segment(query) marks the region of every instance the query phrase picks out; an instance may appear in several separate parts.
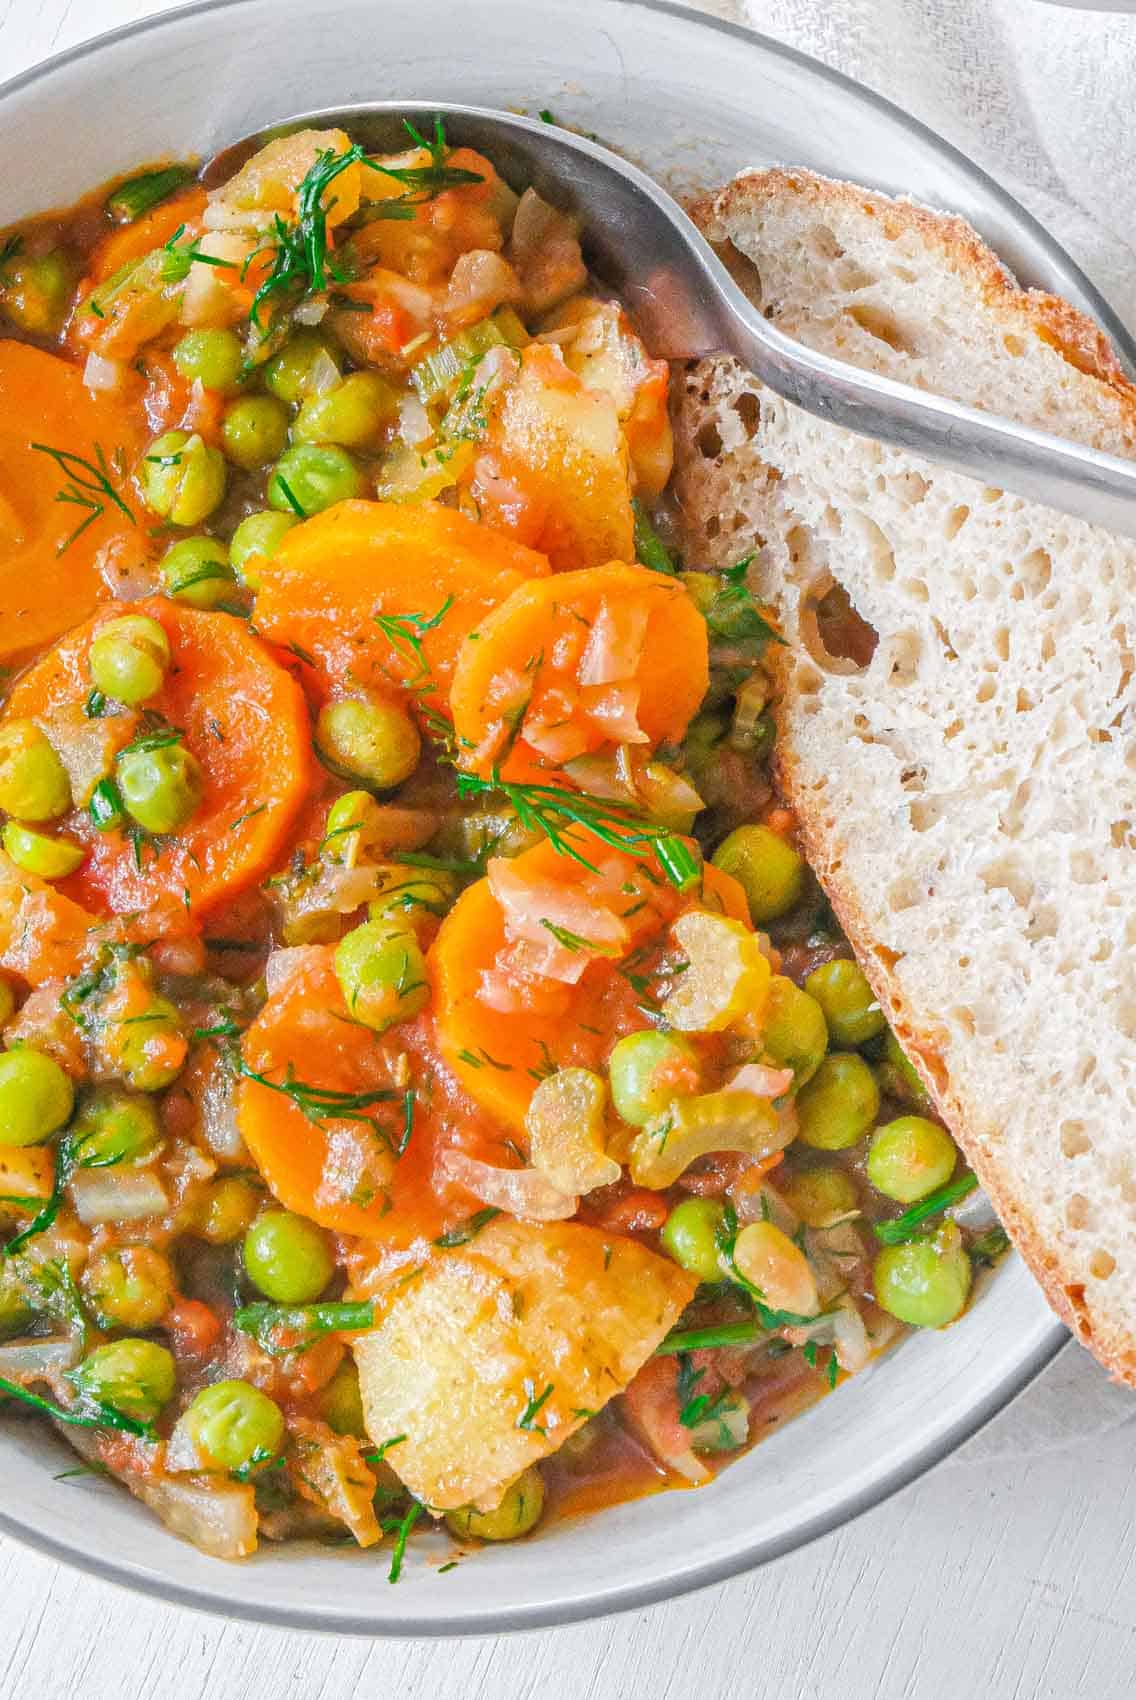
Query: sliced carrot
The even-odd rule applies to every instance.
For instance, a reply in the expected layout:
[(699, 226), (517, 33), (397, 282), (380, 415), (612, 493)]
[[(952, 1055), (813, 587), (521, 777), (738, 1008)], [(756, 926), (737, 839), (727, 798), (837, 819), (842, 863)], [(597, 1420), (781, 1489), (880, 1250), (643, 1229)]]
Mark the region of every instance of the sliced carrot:
[[(103, 585), (95, 565), (99, 550), (113, 538), (135, 535), (140, 512), (126, 473), (141, 451), (145, 422), (128, 408), (124, 394), (92, 394), (83, 384), (81, 370), (58, 357), (12, 340), (0, 340), (0, 663), (22, 658), (88, 616), (98, 600)], [(99, 487), (100, 453), (109, 480), (126, 511)], [(80, 458), (65, 468), (35, 444)], [(91, 507), (83, 506), (66, 493), (70, 488)]]
[(532, 344), (523, 351), (517, 381), (501, 386), (491, 403), (485, 447), (474, 466), (469, 488), (483, 522), (514, 532), (523, 541), (546, 553), (557, 571), (583, 568), (633, 556), (633, 528), (628, 449), (612, 397), (585, 386), (552, 345)]
[(52, 885), (20, 869), (0, 851), (0, 966), (37, 986), (50, 981), (65, 981), (78, 974), (91, 954), (100, 935), (97, 918)]
[[(320, 692), (348, 682), (388, 690), (392, 682), (410, 687), (428, 707), (445, 713), (454, 665), (463, 638), (524, 581), (550, 572), (545, 558), (452, 510), (430, 503), (417, 507), (348, 500), (296, 527), (264, 568), (255, 613), (256, 627), (269, 641), (293, 651), (305, 664), (305, 680)], [(426, 672), (419, 667), (410, 639), (419, 641)], [(399, 622), (383, 631), (378, 617)]]
[(679, 582), (641, 567), (616, 563), (524, 583), (480, 624), (476, 639), (461, 645), (450, 699), (458, 744), (473, 768), (487, 774), (498, 762), (505, 777), (519, 779), (630, 737), (637, 727), (649, 748), (663, 741), (679, 742), (709, 687), (707, 624)]
[(64, 823), (87, 847), (86, 861), (63, 889), (84, 908), (100, 914), (139, 912), (173, 931), (186, 930), (189, 921), (262, 878), (283, 850), (291, 827), (306, 798), (312, 770), (311, 737), (306, 707), (298, 686), (240, 619), (221, 613), (205, 613), (159, 598), (114, 606), (72, 632), (15, 683), (4, 714), (47, 721), (65, 707), (83, 701), (89, 688), (88, 654), (93, 637), (106, 620), (127, 611), (148, 615), (163, 624), (173, 657), (163, 688), (146, 706), (183, 733), (185, 746), (199, 761), (203, 775), (203, 799), (186, 827), (173, 839), (134, 844), (120, 832), (99, 833), (83, 809)]
[[(473, 1100), (508, 1128), (520, 1129), (537, 1082), (552, 1069), (567, 1066), (598, 1067), (617, 1038), (646, 1025), (636, 991), (615, 960), (593, 959), (575, 985), (539, 979), (518, 983), (516, 1009), (505, 1011), (486, 1000), (487, 976), (495, 981), (510, 945), (502, 911), (486, 879), (467, 889), (443, 923), (428, 958), (435, 995), (438, 1042), (444, 1058)], [(607, 849), (593, 839), (580, 836), (580, 849), (607, 875), (603, 884), (620, 892), (618, 911), (626, 921), (628, 953), (661, 929), (683, 903), (650, 863)], [(512, 859), (509, 866), (537, 887), (549, 880), (586, 892), (595, 884), (589, 872), (545, 842)]]
[(207, 197), (205, 189), (196, 183), (165, 201), (135, 221), (117, 228), (102, 239), (92, 253), (89, 269), (90, 282), (97, 285), (125, 266), (170, 241), (183, 225), (196, 234)]
[[(433, 1238), (464, 1209), (462, 1189), (440, 1179), (434, 1162), (437, 1149), (449, 1143), (499, 1163), (509, 1162), (498, 1133), (480, 1122), (475, 1107), (452, 1089), (438, 1063), (428, 1014), (380, 1038), (351, 1019), (336, 978), (331, 947), (311, 947), (247, 1030), (242, 1044), (245, 1067), (278, 1086), (291, 1079), (312, 1090), (356, 1095), (355, 1117), (310, 1116), (287, 1094), (245, 1076), (238, 1091), (238, 1115), (242, 1137), (274, 1195), (286, 1206), (336, 1231), (399, 1247)], [(366, 1102), (373, 1093), (388, 1093), (386, 1100)], [(426, 1091), (414, 1089), (423, 1080), (430, 1082)]]

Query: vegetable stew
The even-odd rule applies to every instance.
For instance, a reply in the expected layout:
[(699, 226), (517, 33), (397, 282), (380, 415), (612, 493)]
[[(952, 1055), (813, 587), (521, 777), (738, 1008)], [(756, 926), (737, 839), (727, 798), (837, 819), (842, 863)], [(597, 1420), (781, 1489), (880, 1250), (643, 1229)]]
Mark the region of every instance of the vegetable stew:
[(415, 1534), (444, 1520), (458, 1552), (661, 1487), (702, 1483), (777, 1423), (860, 1371), (905, 1327), (943, 1327), (967, 1306), (974, 1267), (1005, 1248), (954, 1215), (973, 1185), (801, 856), (771, 776), (779, 631), (750, 591), (747, 559), (721, 577), (678, 559), (669, 514), (669, 372), (588, 268), (575, 222), (438, 125), (379, 158), (336, 129), (280, 136), (208, 190), (188, 165), (162, 163), (0, 236), (0, 1386), (5, 1420), (47, 1420), (180, 1535), (220, 1558), (303, 1537), (383, 1546), (393, 1582)]

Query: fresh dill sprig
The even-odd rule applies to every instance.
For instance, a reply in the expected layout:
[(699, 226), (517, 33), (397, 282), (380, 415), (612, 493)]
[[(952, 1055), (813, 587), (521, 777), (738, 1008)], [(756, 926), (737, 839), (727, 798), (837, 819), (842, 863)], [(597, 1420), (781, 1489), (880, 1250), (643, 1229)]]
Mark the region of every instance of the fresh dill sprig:
[(459, 798), (495, 793), (506, 797), (522, 826), (547, 837), (553, 848), (594, 873), (595, 865), (587, 860), (570, 830), (575, 825), (610, 847), (642, 859), (653, 851), (669, 881), (680, 891), (688, 890), (699, 879), (700, 865), (682, 838), (618, 803), (555, 786), (507, 782), (496, 769), (490, 779), (466, 773), (456, 775)]
[(435, 115), (433, 139), (425, 138), (410, 120), (404, 119), (402, 124), (417, 146), (427, 151), (430, 156), (430, 165), (422, 167), (391, 168), (372, 158), (365, 159), (367, 166), (401, 183), (407, 189), (429, 201), (445, 189), (484, 181), (483, 174), (446, 165), (446, 161), (451, 150), (446, 140), (443, 122), (440, 115)]
[(381, 1526), (384, 1533), (394, 1532), (396, 1536), (393, 1548), (388, 1578), (391, 1584), (397, 1583), (401, 1574), (409, 1534), (425, 1509), (419, 1501), (414, 1500), (402, 1519), (387, 1519), (382, 1522)]
[(679, 569), (677, 562), (660, 537), (643, 503), (637, 498), (632, 501), (634, 524), (634, 541), (635, 557), (638, 562), (649, 569), (671, 577), (677, 576)]
[(155, 1432), (152, 1426), (129, 1416), (110, 1405), (90, 1399), (81, 1400), (73, 1408), (66, 1408), (33, 1393), (19, 1384), (0, 1376), (0, 1392), (63, 1423), (78, 1427), (95, 1428), (112, 1428), (141, 1438), (155, 1439)]
[[(57, 547), (56, 554), (60, 556), (85, 533), (87, 529), (106, 513), (108, 504), (118, 509), (133, 526), (138, 522), (113, 482), (111, 467), (101, 446), (95, 443), (93, 461), (73, 452), (32, 441), (30, 446), (34, 451), (43, 453), (53, 460), (66, 481), (56, 493), (55, 500), (66, 505), (72, 505), (86, 511), (86, 516), (69, 536)], [(121, 480), (126, 474), (118, 461), (122, 451), (116, 451), (115, 472)]]
[(192, 238), (184, 248), (177, 245), (186, 232), (186, 227), (183, 223), (163, 245), (164, 258), (161, 263), (161, 278), (163, 282), (173, 283), (184, 281), (195, 262), (221, 269), (236, 269), (236, 262), (203, 253), (200, 247), (200, 239)]
[(352, 1093), (316, 1086), (296, 1078), (291, 1064), (286, 1068), (284, 1081), (273, 1081), (264, 1074), (250, 1068), (238, 1054), (234, 1054), (233, 1065), (239, 1075), (288, 1098), (307, 1119), (318, 1125), (331, 1120), (345, 1120), (369, 1126), (385, 1140), (388, 1136), (376, 1117), (366, 1113), (373, 1105), (402, 1101), (404, 1094), (386, 1087)]
[(524, 1410), (518, 1418), (515, 1426), (521, 1430), (537, 1433), (543, 1436), (547, 1434), (546, 1427), (535, 1422), (535, 1418), (554, 1391), (554, 1383), (548, 1383), (539, 1395), (535, 1393), (535, 1383), (527, 1380), (524, 1385), (527, 1401)]
[(432, 616), (416, 613), (386, 615), (376, 614), (375, 621), (394, 649), (417, 670), (407, 683), (413, 685), (423, 678), (430, 676), (430, 668), (423, 651), (421, 640), (424, 634), (437, 628), (454, 603), (454, 596), (450, 594)]
[(433, 1241), (434, 1246), (443, 1249), (452, 1249), (469, 1243), (491, 1221), (502, 1213), (499, 1209), (487, 1206)]

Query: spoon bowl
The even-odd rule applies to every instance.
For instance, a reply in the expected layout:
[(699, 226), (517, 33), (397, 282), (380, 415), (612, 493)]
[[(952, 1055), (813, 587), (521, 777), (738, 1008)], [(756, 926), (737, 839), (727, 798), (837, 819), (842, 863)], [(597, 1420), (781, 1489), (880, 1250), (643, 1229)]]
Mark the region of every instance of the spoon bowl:
[(677, 202), (637, 167), (591, 138), (548, 122), (489, 108), (446, 102), (377, 102), (298, 115), (225, 148), (208, 162), (205, 181), (220, 182), (269, 139), (306, 127), (340, 127), (375, 154), (403, 151), (407, 138), (403, 120), (429, 125), (440, 114), (450, 144), (471, 147), (489, 156), (513, 188), (534, 187), (543, 198), (579, 219), (592, 272), (622, 298), (652, 354), (685, 360), (723, 351), (735, 355), (766, 386), (806, 412), (979, 480), (1128, 536), (1136, 537), (1136, 464), (845, 364), (786, 336), (753, 304)]

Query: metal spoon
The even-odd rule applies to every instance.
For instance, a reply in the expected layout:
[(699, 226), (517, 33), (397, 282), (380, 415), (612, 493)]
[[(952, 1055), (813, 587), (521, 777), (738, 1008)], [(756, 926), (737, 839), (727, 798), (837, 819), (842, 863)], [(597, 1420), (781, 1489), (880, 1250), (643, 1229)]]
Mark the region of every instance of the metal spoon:
[(736, 356), (769, 388), (811, 414), (980, 480), (1125, 535), (1136, 537), (1136, 464), (847, 365), (785, 336), (752, 304), (678, 204), (644, 173), (600, 144), (557, 126), (501, 111), (445, 102), (378, 102), (294, 117), (215, 155), (205, 172), (206, 181), (220, 181), (264, 142), (304, 126), (340, 127), (373, 152), (402, 151), (408, 143), (402, 119), (429, 126), (440, 113), (450, 145), (468, 145), (490, 156), (502, 176), (518, 190), (531, 184), (549, 202), (580, 217), (592, 271), (622, 297), (653, 354), (689, 359), (724, 350)]

